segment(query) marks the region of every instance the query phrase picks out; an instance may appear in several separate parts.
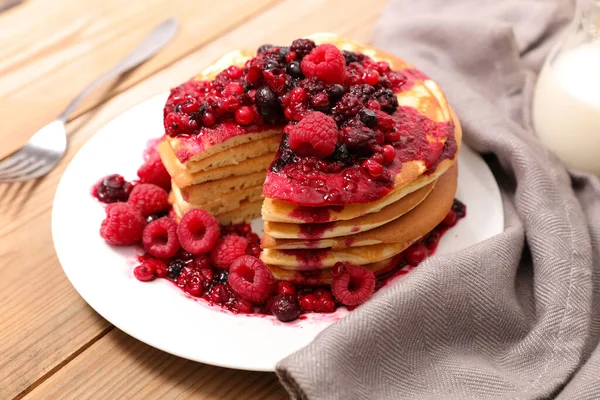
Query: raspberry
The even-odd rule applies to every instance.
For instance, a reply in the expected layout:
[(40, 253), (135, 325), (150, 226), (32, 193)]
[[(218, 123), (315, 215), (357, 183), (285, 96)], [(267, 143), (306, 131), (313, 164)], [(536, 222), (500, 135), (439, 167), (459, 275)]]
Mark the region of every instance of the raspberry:
[(324, 158), (332, 154), (335, 150), (337, 142), (337, 126), (334, 120), (330, 117), (320, 112), (314, 112), (309, 114), (296, 125), (291, 127), (288, 140), (290, 148), (296, 153), (305, 156), (315, 156), (320, 158)]
[(223, 269), (229, 269), (230, 265), (238, 258), (246, 254), (246, 250), (249, 244), (247, 239), (236, 235), (229, 235), (219, 240), (211, 252), (210, 258), (213, 265), (218, 268)]
[(168, 217), (163, 217), (148, 224), (144, 230), (142, 238), (144, 247), (149, 254), (155, 257), (163, 259), (170, 258), (174, 256), (180, 248), (180, 244), (177, 234), (177, 223)]
[(132, 190), (133, 185), (125, 180), (123, 177), (117, 174), (113, 174), (105, 177), (94, 189), (94, 196), (100, 201), (104, 203), (113, 203), (127, 200)]
[(426, 246), (422, 245), (413, 245), (408, 248), (404, 251), (406, 259), (410, 265), (415, 266), (421, 263), (428, 255), (428, 250)]
[(267, 305), (268, 310), (282, 322), (287, 322), (292, 321), (298, 318), (301, 311), (299, 303), (295, 295), (287, 294), (278, 294), (270, 299)]
[(128, 204), (124, 203), (114, 203), (106, 207), (106, 216), (101, 225), (100, 234), (109, 244), (116, 245), (131, 245), (139, 243), (142, 237), (142, 233), (146, 225), (146, 221), (140, 212)]
[(163, 211), (169, 207), (168, 199), (168, 195), (166, 191), (160, 187), (153, 184), (147, 184), (143, 183), (135, 186), (130, 195), (128, 201), (128, 203), (139, 210), (143, 216), (148, 216)]
[(256, 304), (260, 304), (265, 302), (273, 291), (274, 281), (273, 275), (262, 261), (254, 257), (246, 255), (238, 258), (230, 266), (228, 282), (235, 293), (244, 299)]
[(320, 80), (316, 77), (313, 77), (302, 80), (300, 83), (300, 87), (304, 89), (308, 94), (308, 95), (312, 96), (325, 90), (326, 86), (324, 82)]
[(349, 119), (355, 116), (364, 106), (360, 100), (356, 95), (350, 93), (346, 93), (340, 100), (332, 109), (332, 115), (336, 122), (341, 125), (344, 121)]
[(348, 263), (337, 263), (335, 267), (338, 274), (334, 275), (331, 287), (334, 296), (339, 302), (347, 306), (356, 306), (362, 304), (371, 297), (374, 291), (376, 280), (373, 272), (361, 266), (355, 265)]
[(301, 63), (301, 69), (305, 76), (310, 77), (317, 77), (326, 83), (343, 83), (346, 71), (346, 65), (344, 57), (340, 51), (334, 45), (328, 44), (322, 44), (313, 49), (308, 55), (304, 57)]
[(310, 53), (316, 46), (313, 40), (300, 38), (293, 41), (290, 47), (290, 52), (295, 52), (297, 60), (300, 60)]
[(374, 93), (375, 99), (379, 102), (381, 109), (389, 114), (391, 114), (395, 112), (399, 105), (398, 100), (396, 96), (392, 90), (388, 89), (380, 89)]
[(196, 255), (210, 252), (218, 240), (220, 233), (219, 226), (215, 218), (205, 210), (197, 209), (192, 209), (183, 216), (177, 230), (180, 243), (185, 250)]
[(142, 183), (148, 183), (156, 185), (168, 191), (170, 190), (171, 186), (171, 178), (159, 157), (151, 157), (140, 167), (137, 173), (139, 178)]

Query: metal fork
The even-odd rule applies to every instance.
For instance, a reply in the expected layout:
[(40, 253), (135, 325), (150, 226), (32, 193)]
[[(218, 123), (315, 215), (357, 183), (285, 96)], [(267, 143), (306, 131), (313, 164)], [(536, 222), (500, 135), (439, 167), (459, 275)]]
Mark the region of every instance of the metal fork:
[(67, 107), (63, 113), (54, 121), (40, 129), (29, 141), (24, 147), (0, 162), (0, 183), (25, 181), (41, 177), (54, 168), (63, 156), (67, 147), (65, 124), (69, 115), (79, 104), (84, 98), (104, 83), (111, 79), (120, 75), (144, 62), (166, 45), (176, 35), (179, 25), (176, 19), (167, 19), (159, 25), (127, 56), (110, 70), (83, 90)]

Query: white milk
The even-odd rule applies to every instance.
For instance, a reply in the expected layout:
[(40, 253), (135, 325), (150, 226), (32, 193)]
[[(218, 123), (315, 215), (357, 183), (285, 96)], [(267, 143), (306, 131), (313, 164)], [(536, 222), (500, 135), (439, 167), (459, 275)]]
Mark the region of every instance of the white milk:
[(600, 177), (600, 41), (581, 45), (571, 50), (559, 54), (557, 59), (550, 65), (546, 64), (538, 79), (533, 104), (533, 122), (538, 137), (545, 144), (569, 167), (594, 173)]

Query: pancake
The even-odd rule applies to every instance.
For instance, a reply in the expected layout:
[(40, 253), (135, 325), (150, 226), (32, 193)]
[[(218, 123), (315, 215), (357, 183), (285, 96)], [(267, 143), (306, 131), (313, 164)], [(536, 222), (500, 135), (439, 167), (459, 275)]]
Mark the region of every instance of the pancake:
[(180, 169), (174, 154), (167, 142), (163, 141), (158, 144), (158, 150), (164, 165), (172, 179), (178, 187), (182, 188), (193, 185), (213, 181), (219, 180), (233, 176), (240, 176), (260, 171), (265, 171), (273, 158), (274, 154), (269, 153), (253, 158), (247, 159), (240, 163), (226, 166), (206, 171), (200, 171), (191, 173), (184, 169)]
[[(267, 265), (276, 280), (286, 280), (298, 285), (318, 286), (323, 285), (323, 286), (332, 284), (333, 279), (332, 270), (331, 268), (308, 271), (296, 271), (277, 267), (272, 265)], [(402, 260), (402, 254), (384, 260), (362, 266), (372, 271), (377, 275), (381, 275), (396, 268)]]
[(456, 151), (452, 158), (445, 159), (436, 164), (428, 171), (410, 184), (403, 187), (396, 187), (387, 195), (373, 202), (364, 204), (349, 204), (344, 206), (322, 207), (306, 207), (283, 201), (265, 198), (262, 209), (262, 217), (266, 221), (301, 224), (306, 223), (320, 223), (354, 219), (370, 213), (375, 213), (413, 192), (435, 181), (454, 164), (458, 156), (462, 139), (462, 129), (456, 129), (453, 141), (447, 142), (456, 144)]
[[(311, 241), (313, 247), (296, 250), (281, 250), (270, 248), (264, 249), (260, 257), (263, 262), (270, 265), (276, 265), (284, 269), (305, 270), (321, 268), (330, 268), (337, 262), (349, 262), (360, 265), (376, 262), (396, 255), (436, 227), (445, 217), (451, 208), (454, 200), (457, 182), (457, 167), (453, 165), (445, 179), (440, 179), (429, 196), (414, 209), (389, 223), (373, 230), (340, 238), (323, 239)], [(325, 247), (324, 243), (331, 245)]]
[(181, 192), (177, 186), (172, 186), (172, 196), (174, 204), (178, 205), (179, 210), (185, 213), (190, 210), (196, 208), (200, 208), (206, 210), (215, 216), (228, 212), (234, 212), (245, 201), (253, 202), (262, 201), (262, 186), (259, 185), (228, 193), (209, 202), (203, 203), (190, 203), (183, 200)]
[[(376, 228), (393, 220), (411, 210), (424, 200), (434, 187), (435, 182), (423, 187), (395, 202), (385, 207), (380, 212), (367, 214), (361, 217), (349, 220), (343, 220), (329, 223), (315, 224), (296, 224), (265, 221), (264, 226), (265, 235), (263, 237), (262, 246), (265, 248), (280, 248), (284, 249), (299, 248), (304, 248), (294, 246), (295, 243), (306, 243), (308, 239), (317, 239), (330, 238), (355, 234), (361, 232)], [(287, 239), (300, 239), (298, 240), (285, 240)]]
[(206, 158), (200, 160), (187, 162), (183, 164), (175, 157), (176, 162), (180, 169), (185, 169), (188, 173), (193, 173), (201, 171), (207, 171), (225, 166), (238, 164), (246, 160), (262, 156), (268, 153), (274, 154), (279, 147), (280, 139), (280, 135), (273, 135), (266, 138), (260, 139), (239, 145), (220, 152)]
[(208, 202), (214, 199), (232, 192), (256, 186), (262, 186), (267, 171), (258, 171), (247, 175), (233, 176), (219, 180), (206, 182), (205, 183), (179, 188), (183, 199), (188, 202), (194, 204), (198, 204)]
[[(214, 215), (219, 224), (223, 225), (236, 224), (242, 223), (260, 217), (260, 211), (262, 200), (252, 202), (245, 200), (240, 202), (239, 207), (234, 210), (218, 215)], [(180, 204), (173, 201), (172, 195), (170, 199), (173, 205), (173, 208), (177, 216), (178, 220), (189, 210), (186, 209), (182, 209)]]

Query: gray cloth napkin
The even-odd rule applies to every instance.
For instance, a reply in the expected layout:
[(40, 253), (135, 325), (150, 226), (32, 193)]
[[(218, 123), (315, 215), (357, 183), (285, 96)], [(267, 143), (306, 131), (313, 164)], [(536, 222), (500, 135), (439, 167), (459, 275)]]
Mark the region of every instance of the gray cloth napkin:
[(463, 124), (466, 143), (486, 156), (502, 189), (505, 212), (505, 232), (458, 253), (431, 258), (394, 285), (377, 293), (374, 298), (320, 334), (311, 344), (280, 362), (276, 371), (293, 398), (328, 399), (379, 399), (402, 398), (437, 399), (535, 398), (598, 399), (600, 395), (600, 186), (597, 178), (571, 171), (570, 175), (553, 154), (546, 150), (533, 135), (528, 114), (536, 74), (547, 52), (573, 14), (573, 4), (568, 1), (516, 0), (392, 0), (376, 28), (375, 45), (399, 55), (423, 70), (441, 85)]

